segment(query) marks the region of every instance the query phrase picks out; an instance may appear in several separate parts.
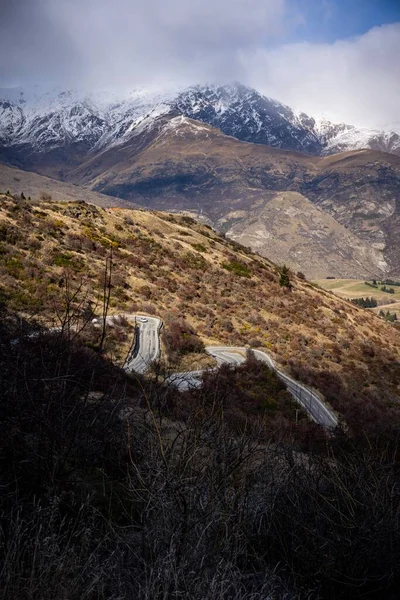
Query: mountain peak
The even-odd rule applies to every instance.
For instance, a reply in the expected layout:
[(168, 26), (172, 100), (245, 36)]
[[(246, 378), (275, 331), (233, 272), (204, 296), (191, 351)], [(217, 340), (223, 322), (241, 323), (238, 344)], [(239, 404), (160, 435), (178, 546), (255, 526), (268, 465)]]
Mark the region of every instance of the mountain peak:
[(0, 146), (4, 155), (18, 156), (20, 148), (30, 147), (34, 153), (44, 153), (73, 146), (88, 151), (122, 143), (131, 135), (136, 135), (161, 115), (170, 113), (203, 122), (219, 129), (224, 133), (240, 140), (313, 155), (329, 154), (346, 150), (369, 148), (400, 154), (400, 135), (395, 131), (388, 132), (371, 129), (360, 129), (344, 123), (335, 124), (324, 118), (316, 119), (302, 112), (297, 113), (284, 104), (261, 94), (254, 89), (235, 81), (223, 84), (194, 85), (188, 88), (154, 89), (136, 89), (129, 92), (69, 90), (44, 90), (37, 87), (27, 90), (16, 88), (0, 91)]

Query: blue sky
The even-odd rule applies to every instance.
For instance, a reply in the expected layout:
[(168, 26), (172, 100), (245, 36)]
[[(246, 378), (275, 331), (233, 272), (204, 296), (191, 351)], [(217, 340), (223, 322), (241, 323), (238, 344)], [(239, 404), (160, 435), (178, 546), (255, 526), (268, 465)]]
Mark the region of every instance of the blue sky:
[(360, 35), (365, 33), (374, 27), (400, 21), (400, 0), (290, 0), (291, 9), (301, 14), (300, 22), (290, 36), (290, 41), (325, 42), (330, 43), (340, 39), (344, 39)]

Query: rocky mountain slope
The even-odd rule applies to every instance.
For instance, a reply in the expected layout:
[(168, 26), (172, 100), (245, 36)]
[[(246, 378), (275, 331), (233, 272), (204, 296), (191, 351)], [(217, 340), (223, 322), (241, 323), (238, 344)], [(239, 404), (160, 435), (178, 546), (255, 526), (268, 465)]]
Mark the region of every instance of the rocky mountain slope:
[(278, 263), (284, 262), (296, 270), (305, 271), (313, 277), (319, 272), (324, 277), (328, 275), (338, 277), (340, 273), (349, 276), (355, 272), (362, 273), (363, 279), (370, 270), (377, 272), (384, 268), (383, 253), (353, 233), (333, 218), (319, 209), (302, 195), (296, 192), (277, 192), (272, 194), (267, 202), (256, 202), (244, 210), (228, 212), (218, 223), (221, 228), (228, 227), (227, 234), (233, 239)]
[(319, 155), (323, 148), (318, 136), (313, 128), (314, 120), (304, 115), (296, 115), (294, 111), (280, 102), (264, 97), (253, 89), (237, 84), (232, 85), (204, 87), (196, 86), (181, 93), (174, 104), (181, 114), (187, 117), (198, 120), (218, 128), (226, 134), (234, 137), (240, 140), (263, 144), (284, 149)]
[(344, 124), (335, 124), (325, 119), (320, 119), (315, 122), (314, 128), (323, 147), (322, 154), (328, 155), (350, 150), (363, 149), (371, 149), (400, 155), (400, 129), (383, 131), (374, 129), (362, 128), (358, 128), (352, 125)]

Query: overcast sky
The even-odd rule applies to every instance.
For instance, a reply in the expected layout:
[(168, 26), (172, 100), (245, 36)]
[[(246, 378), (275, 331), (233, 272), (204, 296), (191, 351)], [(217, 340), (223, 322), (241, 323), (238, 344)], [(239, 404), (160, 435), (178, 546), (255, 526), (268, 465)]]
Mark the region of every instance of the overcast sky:
[(129, 89), (144, 86), (169, 86), (238, 80), (313, 116), (324, 114), (330, 119), (368, 126), (380, 126), (400, 122), (400, 0), (0, 0), (0, 85), (4, 87), (39, 84), (47, 86)]

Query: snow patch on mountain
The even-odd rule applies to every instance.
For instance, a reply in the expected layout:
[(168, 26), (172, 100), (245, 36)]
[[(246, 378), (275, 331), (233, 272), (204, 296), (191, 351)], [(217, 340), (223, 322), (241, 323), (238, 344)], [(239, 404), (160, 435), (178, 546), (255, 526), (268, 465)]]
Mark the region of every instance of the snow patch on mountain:
[(6, 148), (27, 148), (36, 153), (45, 153), (58, 148), (77, 146), (85, 152), (94, 152), (125, 143), (132, 137), (151, 131), (162, 117), (170, 114), (172, 119), (171, 126), (176, 127), (178, 122), (173, 117), (182, 116), (214, 126), (224, 133), (240, 140), (268, 145), (287, 150), (304, 152), (315, 155), (336, 153), (341, 151), (368, 148), (400, 154), (400, 128), (389, 131), (362, 129), (343, 123), (335, 124), (325, 119), (315, 119), (303, 113), (297, 113), (287, 106), (238, 83), (226, 85), (193, 86), (185, 89), (155, 90), (140, 89), (122, 94), (106, 90), (88, 93), (74, 90), (66, 91), (55, 90), (46, 91), (36, 88), (25, 90), (19, 88), (0, 90), (0, 145)]
[(194, 121), (182, 115), (172, 118), (163, 128), (163, 133), (167, 133), (172, 132), (174, 136), (182, 137), (188, 134), (208, 136), (209, 130), (209, 126)]
[(400, 130), (382, 131), (375, 129), (363, 128), (359, 128), (345, 123), (335, 124), (324, 118), (316, 119), (315, 129), (320, 138), (323, 145), (323, 154), (331, 154), (349, 150), (369, 149), (373, 149), (391, 153), (400, 153)]

